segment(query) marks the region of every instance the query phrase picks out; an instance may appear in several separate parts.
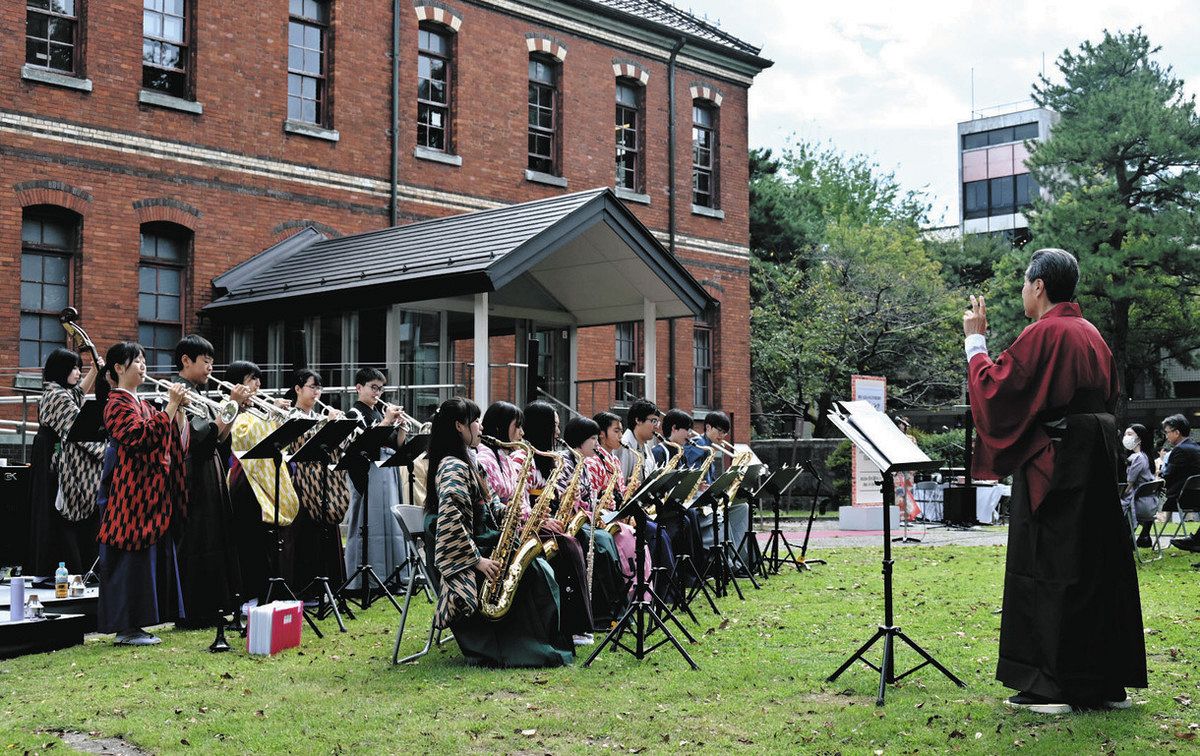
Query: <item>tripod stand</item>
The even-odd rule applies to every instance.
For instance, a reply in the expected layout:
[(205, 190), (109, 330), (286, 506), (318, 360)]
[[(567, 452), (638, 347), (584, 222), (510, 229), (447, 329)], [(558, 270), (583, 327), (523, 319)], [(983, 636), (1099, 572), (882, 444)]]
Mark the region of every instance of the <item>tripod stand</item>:
[[(427, 451), (430, 435), (427, 433), (413, 435), (385, 462), (379, 466), (383, 468), (404, 467), (407, 473), (408, 504), (413, 504), (415, 493), (414, 474), (415, 460)], [(406, 536), (406, 558), (398, 564), (384, 582), (388, 585), (393, 585), (398, 592), (404, 579), (404, 573), (407, 567), (410, 581), (419, 577), (424, 581), (428, 579), (412, 572), (410, 556), (407, 552), (411, 545)], [(427, 596), (431, 595), (427, 584), (424, 589)]]
[[(316, 425), (317, 420), (294, 418), (285, 422), (248, 450), (236, 455), (239, 461), (270, 460), (274, 466), (273, 533), (276, 547), (272, 567), (272, 576), (268, 578), (263, 604), (271, 603), (277, 589), (293, 600), (299, 600), (282, 575), (283, 533), (280, 522), (281, 476), (283, 461), (283, 450), (299, 437)], [(317, 637), (324, 637), (308, 611), (304, 611), (303, 616)], [(234, 609), (240, 613), (240, 606)]]
[[(886, 503), (888, 491), (892, 486), (893, 475), (897, 472), (938, 469), (941, 463), (931, 460), (897, 430), (885, 416), (867, 405), (866, 410), (856, 407), (865, 401), (840, 405), (844, 414), (831, 412), (829, 418), (857, 446), (867, 454), (883, 473), (880, 487), (885, 505), (883, 509), (883, 533), (884, 555), (882, 566), (884, 589), (884, 624), (880, 625), (874, 635), (842, 664), (827, 680), (832, 682), (856, 661), (860, 660), (880, 673), (876, 704), (881, 707), (885, 702), (886, 685), (894, 683), (927, 665), (932, 665), (959, 687), (966, 687), (965, 683), (906, 635), (894, 622), (892, 577), (893, 567), (890, 516)], [(925, 660), (897, 676), (894, 663), (895, 641), (898, 637)], [(864, 655), (881, 638), (883, 642), (883, 657), (879, 667), (866, 660)], [(876, 416), (881, 417), (904, 442), (898, 444), (889, 432), (881, 430)], [(882, 449), (887, 449), (899, 462), (892, 463)]]
[[(747, 553), (745, 561), (751, 575), (757, 575), (765, 582), (769, 576), (766, 566), (766, 560), (758, 542), (758, 534), (755, 526), (756, 510), (761, 511), (761, 500), (756, 496), (750, 493), (747, 485), (742, 485), (738, 490), (734, 501), (745, 502), (749, 509), (748, 528), (738, 545), (738, 553)], [(762, 473), (763, 465), (759, 463), (750, 464), (743, 479), (744, 482), (757, 481)]]
[(822, 479), (814, 463), (810, 459), (802, 463), (815, 480), (809, 516), (807, 522), (805, 536), (801, 549), (801, 555), (799, 559), (799, 564), (803, 569), (811, 571), (811, 564), (828, 564), (824, 559), (808, 559), (806, 555), (810, 540), (812, 528), (817, 509), (817, 503)]
[(370, 469), (378, 465), (376, 459), (382, 446), (387, 442), (395, 429), (388, 426), (374, 426), (367, 429), (352, 442), (335, 469), (346, 470), (356, 464), (366, 463), (367, 467), (361, 501), (360, 560), (358, 567), (336, 591), (334, 596), (339, 600), (345, 600), (352, 584), (361, 577), (361, 594), (360, 608), (367, 611), (372, 602), (372, 584), (378, 587), (379, 592), (388, 599), (397, 612), (402, 612), (401, 608), (369, 562)]
[[(693, 670), (700, 669), (695, 662), (672, 633), (663, 616), (674, 623), (689, 642), (695, 643), (695, 639), (680, 622), (647, 582), (644, 575), (646, 543), (645, 538), (647, 516), (641, 504), (646, 485), (626, 503), (620, 511), (605, 519), (609, 521), (632, 516), (635, 520), (635, 544), (636, 548), (634, 598), (618, 622), (603, 640), (598, 644), (584, 664), (587, 668), (607, 646), (611, 645), (614, 650), (618, 648), (628, 652), (640, 661), (652, 652), (667, 643), (671, 643)], [(647, 646), (647, 636), (656, 630), (661, 630), (664, 637), (651, 645)], [(626, 632), (634, 633), (634, 644), (632, 648), (621, 641)]]
[[(772, 473), (753, 494), (757, 499), (765, 493), (772, 497), (773, 527), (763, 552), (764, 562), (769, 565), (768, 570), (773, 574), (778, 574), (782, 565), (786, 563), (795, 566), (798, 572), (806, 568), (803, 562), (796, 558), (793, 547), (787, 539), (780, 527), (780, 504), (783, 493), (795, 483), (801, 472), (800, 468), (784, 466)], [(781, 555), (781, 548), (786, 553)], [(811, 516), (809, 525), (811, 529)]]

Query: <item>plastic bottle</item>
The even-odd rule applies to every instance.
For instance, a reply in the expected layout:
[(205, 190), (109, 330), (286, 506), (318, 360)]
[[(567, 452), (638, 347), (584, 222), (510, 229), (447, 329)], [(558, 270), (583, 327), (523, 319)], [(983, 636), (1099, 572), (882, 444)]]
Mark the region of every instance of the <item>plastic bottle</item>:
[(68, 597), (68, 590), (69, 586), (68, 581), (68, 572), (65, 566), (65, 562), (60, 562), (55, 574), (55, 597), (58, 599), (63, 599)]

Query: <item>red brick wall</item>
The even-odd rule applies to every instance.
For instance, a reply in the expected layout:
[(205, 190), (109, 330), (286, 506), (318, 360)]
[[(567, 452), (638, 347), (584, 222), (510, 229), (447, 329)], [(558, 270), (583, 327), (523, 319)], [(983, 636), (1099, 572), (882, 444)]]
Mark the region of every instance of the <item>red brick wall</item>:
[[(387, 189), (355, 190), (260, 175), (198, 158), (198, 163), (155, 157), (144, 144), (117, 150), (96, 145), (98, 139), (143, 137), (240, 156), (276, 161), (386, 182), (390, 157), (390, 1), (368, 0), (334, 4), (330, 126), (341, 134), (336, 143), (283, 132), (286, 109), (287, 3), (197, 3), (195, 93), (204, 110), (202, 116), (139, 104), (141, 7), (128, 1), (87, 4), (85, 71), (95, 87), (90, 94), (21, 79), (23, 44), (0, 45), (0, 116), (31, 116), (98, 130), (74, 142), (31, 135), (29, 125), (0, 131), (0, 312), (0, 364), (13, 367), (17, 360), (21, 206), (61, 197), (82, 215), (83, 253), (76, 305), (99, 347), (136, 334), (136, 296), (139, 222), (169, 218), (194, 230), (194, 246), (185, 329), (197, 327), (197, 312), (211, 297), (210, 279), (279, 240), (279, 224), (306, 218), (349, 234), (388, 224)], [(645, 94), (645, 165), (650, 205), (629, 204), (646, 226), (661, 232), (667, 228), (667, 69), (663, 61), (462, 1), (449, 3), (464, 21), (456, 39), (454, 144), (464, 164), (454, 167), (414, 158), (417, 20), (410, 3), (402, 3), (400, 182), (499, 203), (548, 197), (564, 190), (526, 181), (527, 32), (548, 34), (568, 48), (562, 71), (562, 166), (571, 192), (613, 184), (614, 57), (636, 60), (650, 75)], [(677, 222), (679, 234), (744, 247), (748, 244), (747, 90), (743, 85), (681, 66), (677, 73)], [(745, 258), (690, 249), (681, 241), (679, 256), (722, 305), (717, 348), (717, 404), (737, 415), (739, 428), (749, 427), (748, 276)], [(690, 83), (704, 81), (720, 89), (720, 220), (691, 214)], [(580, 332), (580, 378), (612, 377), (614, 342), (611, 328), (595, 328)], [(692, 408), (691, 322), (681, 319), (676, 326), (676, 405)], [(24, 3), (0, 5), (0, 27), (12, 41), (21, 39), (25, 23)], [(91, 194), (90, 202), (59, 192), (15, 192), (14, 185), (37, 180), (60, 181)], [(404, 220), (460, 212), (454, 207), (406, 199), (399, 209)], [(667, 325), (659, 323), (658, 401), (667, 404)], [(196, 209), (198, 215), (160, 207), (133, 209), (135, 200), (170, 198)]]

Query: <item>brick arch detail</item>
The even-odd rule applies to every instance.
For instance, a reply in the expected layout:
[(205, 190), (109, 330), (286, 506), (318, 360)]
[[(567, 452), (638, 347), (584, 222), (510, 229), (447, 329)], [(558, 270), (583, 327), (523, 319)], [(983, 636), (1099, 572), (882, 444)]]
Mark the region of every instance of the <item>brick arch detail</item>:
[(155, 222), (170, 222), (184, 227), (194, 231), (197, 222), (203, 215), (199, 209), (189, 204), (173, 198), (165, 197), (147, 198), (134, 201), (132, 205), (140, 224)]
[(458, 32), (462, 23), (461, 15), (446, 4), (437, 0), (414, 0), (414, 11), (419, 21), (430, 21), (442, 24), (454, 32)]
[(527, 51), (531, 53), (539, 52), (553, 55), (558, 61), (562, 62), (565, 58), (567, 54), (567, 47), (563, 42), (557, 39), (543, 33), (532, 32), (525, 34), (525, 39)]
[(612, 61), (612, 68), (615, 77), (625, 77), (639, 81), (643, 86), (647, 85), (650, 75), (648, 71), (640, 64), (635, 61), (626, 59), (614, 58)]
[(294, 219), (281, 222), (272, 229), (272, 234), (277, 242), (292, 236), (307, 227), (311, 227), (328, 238), (339, 238), (343, 236), (341, 232), (329, 225), (312, 219)]
[(15, 184), (12, 188), (21, 207), (37, 205), (50, 205), (64, 207), (82, 215), (93, 198), (92, 193), (58, 180), (35, 180)]
[(714, 86), (705, 82), (697, 81), (690, 84), (690, 94), (693, 99), (703, 99), (711, 101), (715, 106), (720, 107), (723, 99), (721, 91)]

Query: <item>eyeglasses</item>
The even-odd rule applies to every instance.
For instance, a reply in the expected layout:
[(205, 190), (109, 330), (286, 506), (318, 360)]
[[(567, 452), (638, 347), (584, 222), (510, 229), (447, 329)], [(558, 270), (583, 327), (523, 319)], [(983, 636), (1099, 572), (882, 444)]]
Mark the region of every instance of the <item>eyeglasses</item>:
[(384, 390), (384, 386), (381, 384), (367, 384), (366, 388), (375, 393), (379, 393)]

